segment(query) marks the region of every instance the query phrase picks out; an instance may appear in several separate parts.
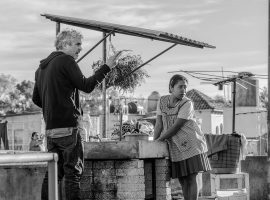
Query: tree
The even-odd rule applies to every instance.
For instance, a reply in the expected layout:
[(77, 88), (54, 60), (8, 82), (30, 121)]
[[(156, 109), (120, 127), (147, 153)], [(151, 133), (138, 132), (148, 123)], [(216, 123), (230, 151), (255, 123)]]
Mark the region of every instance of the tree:
[(32, 100), (32, 96), (34, 85), (34, 83), (30, 81), (25, 80), (20, 83), (17, 84), (17, 82), (15, 78), (10, 75), (6, 75), (2, 74), (0, 76), (0, 100), (4, 105), (5, 103), (5, 112), (17, 113), (28, 110), (26, 111), (40, 110), (38, 107), (33, 104)]

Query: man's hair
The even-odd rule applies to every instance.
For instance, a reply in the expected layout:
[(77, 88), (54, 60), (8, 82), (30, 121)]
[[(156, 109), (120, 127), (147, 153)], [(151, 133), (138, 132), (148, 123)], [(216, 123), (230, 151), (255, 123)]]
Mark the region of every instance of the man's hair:
[(59, 33), (56, 37), (55, 44), (56, 50), (62, 50), (65, 45), (71, 45), (73, 40), (76, 39), (83, 39), (83, 37), (81, 33), (73, 29), (65, 29)]

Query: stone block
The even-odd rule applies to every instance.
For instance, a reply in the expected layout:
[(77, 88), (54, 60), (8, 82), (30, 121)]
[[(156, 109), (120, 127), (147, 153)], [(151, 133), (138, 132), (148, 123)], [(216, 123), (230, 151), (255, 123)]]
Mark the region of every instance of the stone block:
[(92, 199), (99, 200), (106, 200), (104, 199), (112, 200), (117, 199), (117, 195), (115, 189), (114, 191), (98, 192), (93, 192), (93, 196), (94, 198)]
[(114, 161), (94, 161), (93, 164), (93, 169), (111, 169), (115, 168), (114, 165)]
[(169, 168), (166, 166), (157, 166), (155, 167), (156, 173), (157, 174), (168, 174), (169, 172)]
[(131, 183), (135, 183), (139, 184), (140, 183), (144, 184), (145, 182), (144, 176), (140, 175), (142, 176), (137, 175), (135, 176), (117, 176), (117, 183), (127, 183), (125, 184)]
[(91, 190), (92, 189), (91, 186), (93, 182), (92, 179), (94, 177), (90, 176), (84, 176), (86, 175), (82, 176), (81, 181), (81, 190), (86, 191), (87, 190)]
[(145, 189), (145, 185), (143, 184), (134, 184), (136, 183), (130, 184), (122, 183), (118, 183), (117, 186), (117, 191), (120, 192), (125, 192), (132, 191), (130, 192), (139, 191), (144, 191)]
[(93, 176), (98, 177), (105, 176), (103, 177), (115, 176), (116, 174), (116, 170), (114, 169), (96, 169), (92, 170), (92, 172)]
[(84, 166), (85, 168), (89, 168), (92, 169), (93, 165), (93, 161), (88, 160), (84, 160)]
[(168, 159), (155, 159), (155, 166), (158, 167), (169, 167), (170, 165), (170, 160)]
[(156, 188), (171, 188), (170, 181), (158, 180), (156, 182)]
[(144, 169), (142, 168), (136, 168), (132, 169), (116, 169), (116, 176), (133, 176), (140, 175), (144, 175)]
[(126, 160), (124, 161), (116, 161), (115, 164), (115, 168), (118, 169), (123, 169), (138, 168), (143, 168), (144, 166), (144, 161), (142, 160)]
[(117, 192), (117, 197), (121, 199), (130, 199), (134, 200), (141, 199), (145, 199), (145, 192), (143, 191), (136, 191), (132, 192)]

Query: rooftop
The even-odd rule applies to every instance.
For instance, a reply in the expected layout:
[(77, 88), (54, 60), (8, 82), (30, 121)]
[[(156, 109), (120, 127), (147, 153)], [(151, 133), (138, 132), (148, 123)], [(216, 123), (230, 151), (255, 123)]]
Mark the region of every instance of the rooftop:
[(210, 97), (199, 91), (195, 89), (191, 89), (193, 90), (188, 91), (186, 95), (189, 98), (193, 101), (194, 105), (194, 109), (197, 110), (205, 110), (209, 109), (222, 110), (225, 105), (225, 103), (218, 102)]

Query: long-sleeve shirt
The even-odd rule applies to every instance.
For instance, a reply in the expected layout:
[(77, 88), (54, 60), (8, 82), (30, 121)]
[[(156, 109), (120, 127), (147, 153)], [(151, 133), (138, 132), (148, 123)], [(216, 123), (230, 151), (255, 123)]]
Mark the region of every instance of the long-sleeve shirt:
[(87, 78), (83, 75), (79, 67), (73, 57), (59, 51), (54, 51), (45, 59), (41, 60), (40, 65), (35, 74), (35, 83), (32, 101), (38, 106), (42, 108), (44, 118), (46, 125), (46, 130), (50, 129), (72, 127), (76, 127), (78, 124), (78, 119), (81, 114), (81, 110), (79, 100), (79, 90), (89, 93), (103, 80), (110, 69), (107, 65), (103, 65), (100, 69), (96, 71), (94, 75)]

